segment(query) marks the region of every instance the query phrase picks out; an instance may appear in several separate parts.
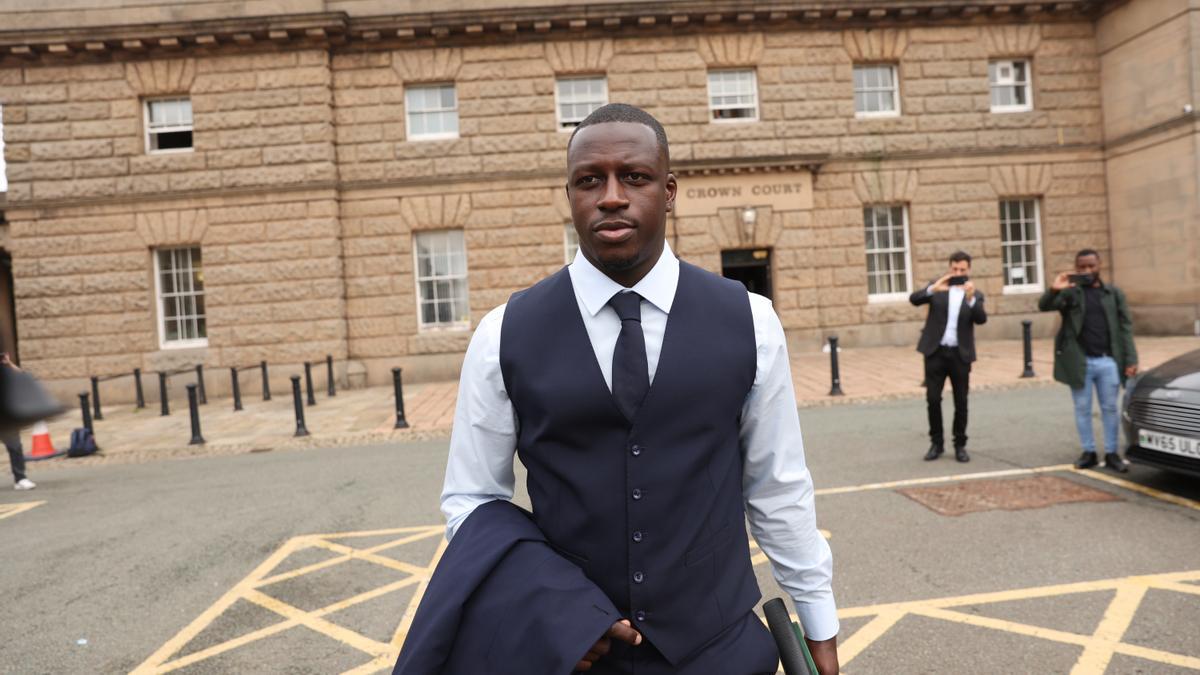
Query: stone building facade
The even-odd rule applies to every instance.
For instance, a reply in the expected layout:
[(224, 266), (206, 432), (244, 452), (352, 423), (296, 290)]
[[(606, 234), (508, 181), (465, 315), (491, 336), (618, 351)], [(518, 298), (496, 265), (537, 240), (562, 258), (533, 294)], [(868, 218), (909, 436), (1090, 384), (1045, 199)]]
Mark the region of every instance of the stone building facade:
[(1197, 120), (1191, 110), (1200, 80), (1200, 11), (1192, 0), (1140, 0), (1131, 3), (888, 2), (724, 3), (663, 1), (561, 5), (468, 1), (452, 12), (428, 11), (424, 3), (347, 0), (148, 4), (112, 0), (72, 0), (70, 10), (1, 10), (0, 87), (8, 181), (2, 243), (12, 262), (17, 346), (23, 364), (68, 394), (91, 376), (205, 364), (212, 369), (271, 361), (280, 379), (304, 362), (332, 354), (351, 383), (385, 383), (395, 365), (416, 379), (454, 376), (475, 322), (515, 291), (560, 268), (571, 252), (563, 183), (571, 103), (626, 102), (646, 108), (666, 125), (681, 195), (667, 235), (681, 258), (740, 279), (771, 296), (795, 349), (815, 348), (835, 332), (846, 345), (914, 342), (922, 315), (904, 296), (941, 273), (952, 250), (968, 249), (992, 316), (984, 335), (1016, 337), (1025, 318), (1046, 335), (1055, 321), (1035, 311), (1039, 289), (1083, 247), (1100, 248), (1148, 329), (1190, 333), (1200, 316)]

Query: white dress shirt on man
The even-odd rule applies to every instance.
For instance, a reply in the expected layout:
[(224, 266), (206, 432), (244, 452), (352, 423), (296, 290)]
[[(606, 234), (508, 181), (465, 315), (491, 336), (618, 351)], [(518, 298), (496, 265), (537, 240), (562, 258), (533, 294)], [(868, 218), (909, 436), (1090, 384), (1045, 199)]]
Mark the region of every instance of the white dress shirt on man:
[[(840, 628), (831, 587), (832, 558), (829, 546), (816, 528), (813, 485), (806, 463), (783, 328), (768, 298), (750, 293), (757, 352), (756, 377), (742, 409), (741, 443), (744, 450), (743, 489), (751, 532), (771, 562), (775, 578), (794, 600), (798, 616), (811, 640), (834, 638)], [(515, 481), (513, 466), (517, 440), (517, 418), (504, 386), (499, 359), (504, 305), (489, 312), (476, 329), (464, 358), (441, 505), (450, 538), (475, 507), (496, 499), (512, 499)], [(612, 359), (622, 323), (608, 301), (615, 294), (633, 289), (642, 296), (642, 323), (651, 382), (658, 363), (667, 322), (679, 280), (679, 262), (667, 245), (651, 271), (631, 289), (624, 288), (601, 272), (578, 251), (568, 270), (582, 318), (607, 386), (612, 388)]]
[[(965, 291), (961, 285), (949, 286), (948, 310), (947, 323), (940, 345), (948, 347), (958, 347), (958, 341), (957, 326)], [(973, 296), (968, 303), (968, 307), (973, 307), (977, 299)], [(927, 289), (928, 294), (933, 295), (932, 286)]]

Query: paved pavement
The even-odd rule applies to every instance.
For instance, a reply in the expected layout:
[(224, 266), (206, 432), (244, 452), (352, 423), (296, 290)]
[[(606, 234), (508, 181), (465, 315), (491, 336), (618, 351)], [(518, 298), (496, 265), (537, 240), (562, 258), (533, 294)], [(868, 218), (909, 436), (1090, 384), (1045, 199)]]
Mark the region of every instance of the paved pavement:
[[(436, 508), (447, 447), (445, 439), (125, 464), (73, 464), (41, 474), (36, 493), (0, 492), (0, 559), (4, 560), (0, 632), (5, 638), (0, 673), (61, 673), (387, 672), (441, 546), (441, 519)], [(1077, 452), (1069, 396), (1060, 387), (978, 393), (972, 400), (972, 463), (924, 462), (923, 403), (913, 399), (801, 410), (807, 454), (816, 481), (819, 526), (828, 532), (835, 557), (835, 589), (842, 619), (841, 652), (845, 673), (1180, 673), (1200, 671), (1200, 565), (1195, 540), (1200, 527), (1200, 482), (1139, 467), (1126, 476), (1068, 469)], [(755, 550), (753, 560), (765, 596), (779, 595), (764, 557)], [(947, 504), (981, 506), (955, 516)]]
[[(304, 408), (309, 438), (293, 438), (296, 427), (291, 392), (276, 392), (272, 401), (262, 401), (248, 382), (241, 412), (232, 411), (232, 399), (212, 399), (200, 408), (203, 445), (189, 445), (191, 434), (186, 401), (174, 400), (170, 417), (160, 417), (157, 402), (149, 400), (147, 409), (137, 410), (128, 404), (103, 407), (104, 419), (94, 422), (97, 440), (105, 457), (69, 461), (73, 463), (130, 462), (161, 458), (241, 453), (288, 448), (322, 447), (416, 440), (445, 436), (450, 429), (458, 383), (442, 382), (405, 386), (407, 430), (394, 430), (394, 391), (388, 387), (339, 392), (329, 399), (318, 381), (316, 389), (316, 405)], [(798, 403), (804, 407), (923, 396), (923, 361), (909, 346), (840, 349), (841, 385), (845, 396), (830, 398), (830, 355), (816, 350), (792, 354), (792, 368)], [(1034, 378), (1022, 379), (1023, 352), (1021, 341), (981, 341), (972, 375), (972, 390), (1041, 386), (1052, 382), (1053, 357), (1050, 340), (1034, 342)], [(1140, 338), (1138, 344), (1143, 367), (1151, 367), (1186, 351), (1200, 348), (1200, 339), (1189, 337), (1153, 338)], [(55, 448), (64, 449), (71, 430), (82, 423), (77, 408), (49, 425)], [(25, 430), (25, 447), (29, 448), (29, 430)], [(44, 468), (65, 463), (54, 459)]]

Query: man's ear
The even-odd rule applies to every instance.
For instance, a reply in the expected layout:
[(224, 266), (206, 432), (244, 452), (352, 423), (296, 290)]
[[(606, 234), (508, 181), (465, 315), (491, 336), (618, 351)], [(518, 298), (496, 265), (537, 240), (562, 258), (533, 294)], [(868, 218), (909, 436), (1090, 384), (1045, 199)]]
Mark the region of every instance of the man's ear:
[(668, 173), (666, 181), (666, 190), (667, 194), (666, 209), (667, 212), (673, 212), (677, 196), (678, 185), (676, 178), (673, 173)]

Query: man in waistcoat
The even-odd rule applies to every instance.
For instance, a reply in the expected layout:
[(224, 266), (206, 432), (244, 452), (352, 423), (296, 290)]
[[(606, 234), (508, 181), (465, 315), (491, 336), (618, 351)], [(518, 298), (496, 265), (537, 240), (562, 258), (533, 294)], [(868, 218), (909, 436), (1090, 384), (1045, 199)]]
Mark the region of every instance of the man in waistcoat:
[(514, 453), (527, 469), (533, 520), (553, 550), (576, 565), (611, 601), (621, 616), (580, 660), (576, 670), (607, 674), (745, 675), (776, 672), (778, 656), (771, 635), (752, 612), (760, 596), (750, 557), (745, 521), (771, 562), (776, 580), (791, 595), (821, 675), (838, 673), (836, 638), (839, 626), (831, 588), (831, 552), (816, 528), (812, 480), (806, 466), (783, 328), (768, 299), (747, 292), (744, 286), (678, 260), (664, 241), (667, 215), (674, 207), (677, 190), (664, 129), (650, 114), (628, 105), (611, 104), (594, 111), (577, 127), (568, 144), (567, 194), (580, 244), (574, 262), (487, 314), (474, 332), (463, 366), (442, 501), (450, 538), (477, 506), (514, 495)]

